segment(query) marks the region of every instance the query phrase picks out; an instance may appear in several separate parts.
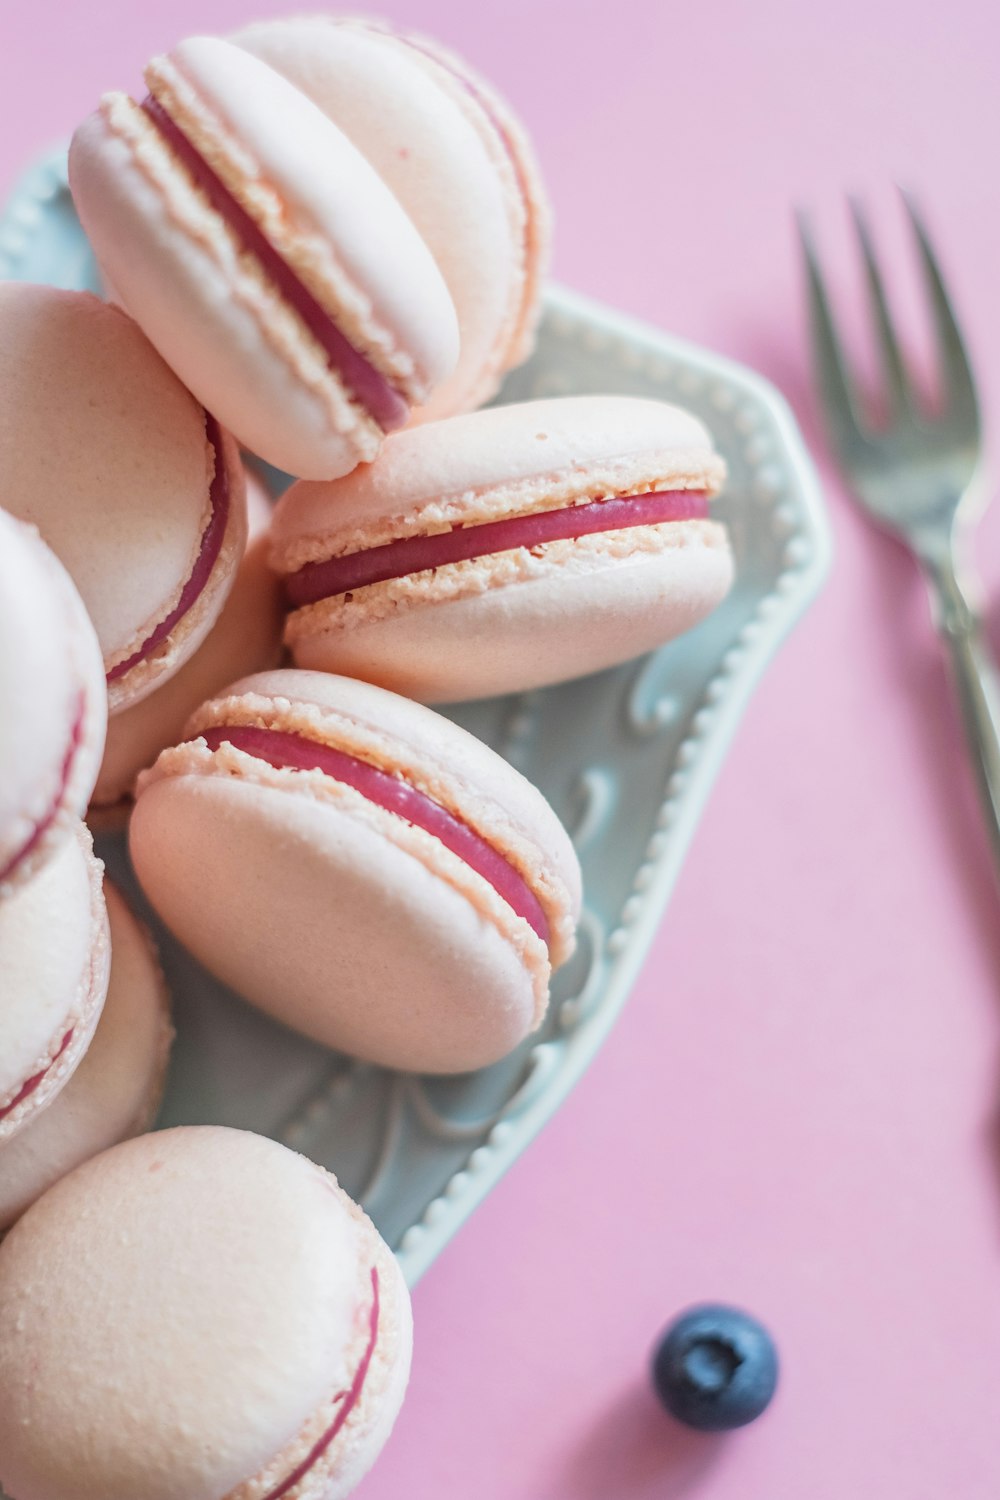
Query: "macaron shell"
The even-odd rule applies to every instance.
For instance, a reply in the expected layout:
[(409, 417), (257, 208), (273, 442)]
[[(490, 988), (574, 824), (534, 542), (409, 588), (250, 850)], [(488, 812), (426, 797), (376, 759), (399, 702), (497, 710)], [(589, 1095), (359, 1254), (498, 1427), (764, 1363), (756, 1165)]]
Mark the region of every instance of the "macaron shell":
[(107, 697), (101, 653), (93, 628), (69, 576), (34, 531), (0, 510), (0, 735), (0, 894), (29, 879), (82, 813), (96, 778), (104, 744), (107, 715)]
[[(542, 282), (551, 257), (552, 211), (531, 142), (523, 126), (493, 85), (450, 49), (423, 35), (406, 34), (399, 39), (416, 50), (437, 77), (441, 76), (489, 140), (490, 151), (505, 178), (512, 169), (517, 192), (517, 216), (519, 227), (523, 220), (522, 284), (519, 311), (510, 328), (505, 363), (507, 369), (527, 359), (533, 349), (536, 326), (541, 312)], [(437, 419), (446, 413), (424, 408), (423, 417)], [(508, 201), (513, 212), (513, 197)]]
[(255, 534), (239, 566), (234, 584), (220, 615), (200, 647), (178, 672), (143, 700), (114, 715), (109, 723), (107, 741), (91, 804), (91, 816), (131, 798), (136, 775), (153, 762), (162, 749), (180, 738), (186, 720), (198, 705), (235, 678), (275, 664), (281, 655), (282, 610), (278, 583), (267, 564), (268, 541), (265, 533), (271, 512), (258, 481), (247, 478), (251, 534)]
[[(342, 474), (376, 454), (382, 430), (347, 394), (320, 347), (257, 264), (249, 258), (180, 165), (166, 151), (152, 123), (129, 99), (113, 95), (77, 130), (70, 149), (70, 182), (81, 220), (111, 283), (161, 353), (211, 411), (249, 448), (273, 464), (297, 475), (320, 477)], [(290, 154), (293, 174), (272, 185), (305, 213), (340, 202), (347, 186), (355, 195), (349, 230), (341, 224), (334, 247), (325, 243), (321, 224), (307, 223), (307, 251), (323, 258), (328, 275), (343, 234), (349, 235), (352, 263), (364, 257), (370, 274), (349, 299), (357, 317), (370, 305), (367, 286), (392, 287), (391, 297), (375, 311), (388, 331), (405, 311), (407, 333), (417, 327), (421, 341), (400, 353), (438, 380), (449, 373), (458, 352), (455, 310), (431, 255), (380, 180), (331, 122), (277, 74), (239, 49), (216, 42), (248, 83), (256, 135), (266, 115), (258, 113), (262, 88), (269, 98), (268, 129), (287, 116), (288, 134), (264, 136), (276, 154), (276, 171)], [(240, 94), (240, 78), (225, 78), (226, 99)], [(192, 68), (190, 42), (184, 54), (185, 68)], [(209, 39), (194, 39), (204, 51)]]
[[(361, 1259), (364, 1265), (374, 1267), (378, 1277), (378, 1333), (358, 1399), (339, 1432), (313, 1463), (309, 1460), (335, 1419), (343, 1392), (322, 1404), (292, 1443), (259, 1474), (227, 1496), (225, 1500), (257, 1500), (281, 1487), (281, 1482), (309, 1463), (308, 1471), (287, 1494), (297, 1500), (313, 1495), (319, 1500), (340, 1500), (350, 1494), (374, 1463), (391, 1432), (405, 1395), (412, 1357), (413, 1323), (409, 1294), (398, 1263), (360, 1209), (344, 1197), (345, 1208), (354, 1213), (365, 1247)], [(370, 1271), (362, 1281), (361, 1297), (369, 1297)]]
[(0, 350), (0, 487), (7, 510), (36, 526), (71, 575), (97, 631), (106, 671), (131, 658), (172, 610), (193, 571), (210, 513), (210, 488), (217, 461), (226, 464), (230, 486), (229, 520), (220, 557), (202, 594), (159, 649), (109, 686), (111, 710), (146, 693), (196, 649), (221, 607), (246, 536), (241, 472), (232, 440), (224, 435), (221, 455), (207, 439), (205, 414), (128, 316), (87, 294), (10, 283), (0, 286), (0, 316), (5, 330)]
[(511, 512), (549, 508), (584, 495), (593, 496), (658, 480), (664, 484), (717, 491), (725, 470), (702, 423), (682, 408), (656, 401), (620, 396), (578, 396), (499, 406), (394, 434), (383, 445), (378, 461), (333, 483), (293, 484), (277, 504), (273, 525), (273, 564), (285, 573), (313, 558), (375, 545), (418, 530), (497, 519)]
[(197, 771), (143, 782), (130, 823), (130, 853), (138, 878), (160, 917), (208, 969), (261, 1009), (328, 1046), (392, 1067), (448, 1073), (491, 1063), (515, 1046), (537, 1023), (536, 980), (509, 935), (448, 881), (393, 840), (384, 820), (401, 823), (390, 815), (359, 817), (354, 807), (321, 802), (299, 790)]
[[(369, 424), (362, 426), (345, 401), (336, 405), (326, 361), (288, 313), (279, 310), (272, 292), (241, 272), (239, 259), (227, 235), (204, 214), (199, 237), (186, 222), (195, 195), (179, 174), (170, 199), (139, 163), (129, 141), (100, 113), (90, 116), (75, 132), (70, 151), (70, 180), (78, 213), (106, 274), (131, 312), (141, 312), (143, 328), (170, 364), (196, 385), (201, 399), (212, 401), (229, 427), (245, 445), (280, 468), (303, 476), (328, 477), (345, 473), (378, 451), (378, 437)], [(255, 371), (252, 384), (234, 377), (236, 368)]]
[[(220, 430), (220, 445), (215, 451), (215, 463), (224, 467), (228, 501), (227, 520), (219, 551), (211, 573), (193, 601), (170, 631), (167, 637), (135, 663), (124, 675), (107, 683), (111, 718), (131, 705), (142, 701), (172, 678), (196, 653), (216, 622), (232, 589), (246, 545), (247, 527), (245, 496), (245, 477), (236, 443), (229, 433)], [(172, 604), (179, 604), (180, 589)]]
[[(723, 527), (711, 522), (671, 522), (651, 538), (656, 550), (637, 551), (637, 539), (624, 531), (544, 547), (537, 557), (527, 550), (497, 555), (439, 571), (433, 582), (374, 586), (365, 593), (382, 592), (367, 605), (357, 597), (349, 615), (335, 603), (322, 602), (291, 617), (286, 637), (298, 667), (354, 675), (428, 703), (452, 702), (533, 689), (595, 672), (664, 644), (708, 615), (724, 599), (733, 579), (733, 561)], [(370, 624), (364, 618), (368, 606), (381, 607)]]
[(62, 1179), (31, 1208), (0, 1247), (0, 1481), (22, 1500), (219, 1500), (241, 1488), (290, 1445), (320, 1404), (350, 1385), (371, 1305), (370, 1226), (322, 1169), (267, 1139), (215, 1127), (194, 1127), (139, 1137), (94, 1158)]
[[(281, 197), (281, 213), (273, 228), (277, 234), (289, 222), (311, 238), (301, 253), (303, 276), (320, 277), (323, 243), (335, 246), (329, 271), (340, 294), (343, 331), (363, 350), (371, 349), (377, 367), (430, 389), (452, 372), (458, 357), (458, 329), (454, 307), (434, 258), (400, 203), (355, 145), (313, 102), (265, 63), (217, 37), (194, 37), (184, 41), (170, 53), (169, 64), (192, 87), (199, 100), (256, 168), (255, 176)], [(296, 251), (293, 234), (286, 231), (289, 263)], [(150, 82), (156, 84), (156, 62), (149, 69)]]
[(104, 1010), (86, 1054), (60, 1094), (8, 1143), (0, 1148), (0, 1234), (4, 1233), (43, 1192), (77, 1165), (114, 1144), (149, 1127), (161, 1097), (172, 1035), (167, 994), (152, 942), (114, 887), (106, 883), (104, 890), (110, 926), (111, 958), (110, 980)]
[[(23, 1085), (44, 1070), (44, 1077), (22, 1103), (0, 1118), (0, 1144), (12, 1140), (60, 1093), (80, 1063), (99, 1020), (107, 992), (110, 961), (107, 912), (101, 887), (103, 866), (93, 855), (91, 838), (84, 825), (78, 822), (36, 874), (0, 902), (0, 1107), (16, 1097)], [(56, 1059), (64, 1035), (72, 1028), (72, 1040)]]
[(326, 673), (284, 669), (258, 673), (236, 682), (194, 716), (186, 732), (190, 739), (210, 723), (259, 722), (310, 735), (401, 775), (463, 819), (515, 863), (547, 907), (556, 964), (570, 955), (582, 898), (580, 865), (568, 834), (542, 793), (510, 764), (471, 733), (424, 706), (366, 682)]
[(359, 1404), (324, 1464), (326, 1487), (322, 1492), (322, 1500), (345, 1500), (369, 1471), (388, 1440), (403, 1403), (411, 1369), (413, 1338), (413, 1319), (410, 1298), (399, 1264), (383, 1242), (373, 1254), (378, 1269), (380, 1286), (380, 1335)]
[[(313, 100), (358, 146), (402, 204), (437, 260), (457, 310), (462, 350), (457, 368), (416, 415), (422, 421), (477, 407), (492, 395), (504, 370), (528, 353), (530, 340), (521, 329), (533, 317), (541, 235), (528, 229), (528, 211), (510, 156), (485, 110), (453, 70), (386, 28), (321, 15), (252, 24), (231, 39), (280, 72)], [(526, 165), (523, 173), (537, 183), (537, 173)], [(529, 288), (528, 244), (532, 246)]]
[(332, 1480), (326, 1500), (345, 1500), (370, 1470), (389, 1438), (404, 1401), (411, 1371), (413, 1332), (413, 1318), (409, 1292), (398, 1264), (392, 1256), (392, 1268), (395, 1274), (390, 1276), (388, 1266), (382, 1279), (395, 1306), (396, 1349), (392, 1358), (383, 1362), (387, 1368), (382, 1376), (380, 1404), (369, 1408), (341, 1455), (337, 1473)]

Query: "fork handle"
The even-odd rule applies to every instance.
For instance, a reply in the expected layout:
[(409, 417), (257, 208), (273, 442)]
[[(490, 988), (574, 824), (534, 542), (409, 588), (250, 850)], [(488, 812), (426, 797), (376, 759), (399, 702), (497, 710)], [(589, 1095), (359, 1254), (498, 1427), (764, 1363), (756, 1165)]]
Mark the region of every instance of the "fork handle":
[(925, 564), (936, 606), (938, 630), (947, 646), (960, 704), (967, 747), (973, 762), (997, 871), (1000, 876), (1000, 687), (995, 666), (978, 611), (974, 607), (960, 581), (952, 561)]

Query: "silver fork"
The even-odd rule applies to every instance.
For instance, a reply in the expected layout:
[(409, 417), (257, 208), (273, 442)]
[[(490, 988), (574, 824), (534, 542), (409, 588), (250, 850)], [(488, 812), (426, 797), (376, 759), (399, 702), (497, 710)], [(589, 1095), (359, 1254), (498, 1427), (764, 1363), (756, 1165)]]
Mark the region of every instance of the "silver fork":
[(904, 194), (924, 275), (936, 333), (940, 405), (933, 412), (921, 401), (902, 354), (867, 220), (859, 204), (851, 206), (865, 268), (883, 373), (885, 418), (876, 423), (865, 413), (844, 355), (809, 224), (800, 214), (799, 230), (806, 263), (815, 373), (831, 446), (854, 495), (871, 517), (907, 545), (919, 562), (930, 586), (936, 626), (947, 647), (959, 698), (968, 749), (973, 762), (996, 864), (1000, 872), (1000, 691), (977, 605), (979, 591), (965, 557), (965, 542), (984, 490), (980, 419), (975, 384), (961, 334), (927, 230), (911, 198)]

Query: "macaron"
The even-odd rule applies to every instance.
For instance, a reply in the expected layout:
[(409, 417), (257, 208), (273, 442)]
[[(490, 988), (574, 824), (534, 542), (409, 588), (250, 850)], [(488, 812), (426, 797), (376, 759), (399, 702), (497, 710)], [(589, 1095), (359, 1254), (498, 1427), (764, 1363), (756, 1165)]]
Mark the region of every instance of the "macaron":
[(413, 1343), (409, 1298), (398, 1264), (370, 1221), (326, 1171), (269, 1139), (220, 1127), (185, 1127), (139, 1137), (110, 1149), (74, 1170), (34, 1204), (0, 1245), (0, 1484), (20, 1500), (319, 1500), (339, 1500), (361, 1479), (385, 1443), (404, 1395)]
[(325, 674), (286, 670), (249, 677), (203, 706), (188, 723), (185, 742), (164, 752), (140, 781), (130, 825), (130, 853), (139, 880), (159, 916), (206, 967), (251, 1002), (322, 1043), (387, 1066), (444, 1074), (477, 1068), (501, 1058), (540, 1024), (546, 1010), (550, 972), (571, 953), (580, 900), (580, 872), (571, 842), (541, 793), (487, 746), (431, 710), (371, 685)]
[(358, 147), (398, 198), (434, 255), (452, 297), (458, 317), (461, 351), (456, 369), (415, 413), (418, 420), (435, 419), (479, 406), (494, 393), (504, 372), (530, 354), (539, 309), (541, 280), (548, 259), (550, 219), (545, 190), (526, 134), (503, 99), (456, 56), (425, 38), (396, 31), (383, 23), (319, 15), (253, 23), (231, 39), (283, 74), (318, 105)]
[(259, 59), (223, 40), (196, 36), (148, 64), (148, 97), (139, 105), (122, 93), (110, 94), (76, 132), (70, 149), (70, 184), (81, 220), (115, 292), (189, 388), (248, 449), (293, 474), (317, 478), (342, 474), (375, 456), (384, 433), (396, 429), (452, 370), (458, 357), (458, 327), (453, 303), (432, 255), (394, 195), (349, 139), (305, 95)]
[(101, 651), (92, 626), (72, 580), (35, 531), (0, 509), (0, 900), (7, 889), (29, 878), (83, 813), (100, 767), (107, 717), (107, 697)]
[(84, 824), (77, 822), (36, 873), (0, 901), (0, 1146), (12, 1139), (39, 1115), (63, 1089), (82, 1060), (101, 1015), (108, 987), (110, 959), (107, 912), (102, 890), (103, 865), (94, 857), (91, 837)]
[(492, 408), (400, 433), (386, 443), (377, 463), (335, 484), (298, 483), (280, 501), (273, 525), (272, 565), (283, 575), (290, 612), (285, 636), (298, 666), (357, 676), (428, 702), (460, 700), (530, 689), (597, 671), (661, 645), (706, 616), (726, 594), (734, 573), (726, 528), (709, 517), (709, 502), (721, 486), (725, 467), (700, 421), (668, 403), (621, 396), (579, 396)]
[(95, 627), (103, 656), (111, 712), (149, 693), (193, 653), (220, 612), (245, 544), (246, 524), (243, 473), (235, 443), (185, 389), (129, 316), (89, 294), (8, 282), (0, 286), (0, 489), (6, 509), (34, 524), (71, 575)]
[(107, 999), (92, 1040), (78, 1067), (57, 1097), (8, 1142), (0, 1147), (0, 1232), (1, 1236), (44, 1191), (77, 1165), (118, 1142), (148, 1129), (159, 1107), (173, 1034), (167, 991), (152, 940), (110, 882), (104, 888), (110, 928), (111, 962)]
[(276, 666), (280, 658), (283, 615), (278, 581), (267, 565), (268, 540), (266, 534), (273, 508), (260, 481), (247, 473), (249, 543), (221, 614), (200, 647), (178, 672), (147, 697), (114, 715), (109, 723), (105, 750), (88, 814), (92, 826), (120, 825), (130, 806), (137, 773), (152, 764), (161, 749), (178, 741), (188, 717), (204, 700), (234, 680), (255, 671)]

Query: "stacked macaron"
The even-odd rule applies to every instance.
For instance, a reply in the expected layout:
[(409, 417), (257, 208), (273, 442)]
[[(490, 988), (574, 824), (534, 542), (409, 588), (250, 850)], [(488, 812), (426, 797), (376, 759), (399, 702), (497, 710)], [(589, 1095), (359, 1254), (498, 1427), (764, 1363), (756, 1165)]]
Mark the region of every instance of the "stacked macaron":
[[(74, 135), (70, 184), (109, 297), (0, 285), (0, 602), (0, 1236), (0, 1431), (0, 1484), (30, 1500), (333, 1500), (347, 1494), (380, 1451), (402, 1400), (410, 1360), (410, 1306), (397, 1264), (371, 1224), (324, 1171), (265, 1139), (205, 1126), (150, 1135), (172, 1035), (162, 975), (147, 935), (103, 878), (82, 814), (97, 828), (128, 816), (133, 867), (156, 914), (203, 965), (246, 999), (317, 1041), (381, 1066), (454, 1074), (499, 1061), (543, 1024), (552, 972), (570, 956), (583, 893), (574, 847), (543, 795), (494, 752), (426, 705), (536, 688), (593, 672), (652, 649), (698, 622), (726, 593), (734, 568), (726, 531), (709, 513), (725, 470), (700, 422), (664, 403), (609, 394), (478, 410), (532, 348), (550, 236), (547, 201), (524, 131), (490, 86), (437, 44), (368, 21), (314, 17), (252, 25), (229, 40), (193, 37), (147, 66), (145, 98), (110, 93)], [(238, 444), (295, 479), (276, 509), (244, 469)]]
[(102, 868), (82, 816), (96, 781), (107, 722), (107, 691), (99, 641), (71, 579), (33, 528), (0, 510), (0, 1049), (0, 1232), (54, 1180), (77, 1161), (145, 1127), (162, 1084), (170, 1032), (156, 957), (117, 893), (105, 893)]

